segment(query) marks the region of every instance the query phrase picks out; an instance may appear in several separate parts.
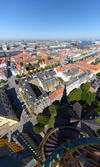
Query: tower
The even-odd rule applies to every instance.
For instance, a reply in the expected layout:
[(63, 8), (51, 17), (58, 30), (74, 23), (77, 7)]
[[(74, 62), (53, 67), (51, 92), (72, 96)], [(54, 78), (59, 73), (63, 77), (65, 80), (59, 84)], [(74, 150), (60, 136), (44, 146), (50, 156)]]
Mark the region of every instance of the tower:
[[(85, 132), (79, 128), (71, 127), (63, 127), (59, 128), (55, 128), (50, 130), (46, 135), (42, 141), (39, 147), (38, 160), (41, 166), (46, 167), (88, 167), (94, 167), (99, 166), (100, 162), (100, 139), (93, 136), (90, 137), (88, 133)], [(41, 155), (41, 159), (40, 161), (40, 157)]]

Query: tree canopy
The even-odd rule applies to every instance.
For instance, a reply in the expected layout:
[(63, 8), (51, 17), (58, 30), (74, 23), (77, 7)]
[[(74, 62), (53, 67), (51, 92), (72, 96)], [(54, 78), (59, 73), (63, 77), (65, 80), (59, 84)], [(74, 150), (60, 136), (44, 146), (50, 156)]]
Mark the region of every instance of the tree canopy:
[(82, 91), (86, 91), (86, 92), (90, 90), (90, 86), (91, 86), (90, 82), (86, 82), (82, 87)]
[(100, 113), (100, 101), (98, 101), (97, 104), (97, 112)]
[(100, 72), (95, 75), (99, 78), (100, 78)]
[(74, 90), (69, 94), (68, 98), (68, 102), (77, 101), (83, 100), (84, 101), (90, 105), (94, 100), (95, 102), (96, 97), (96, 93), (93, 93), (88, 90), (90, 90), (90, 86), (91, 86), (89, 82), (85, 83), (81, 88), (82, 89), (79, 88)]
[(51, 114), (48, 124), (49, 128), (53, 128), (54, 126), (54, 119), (56, 115), (56, 106), (55, 105), (51, 105), (50, 107), (49, 105), (49, 113)]
[(96, 94), (89, 91), (90, 89), (91, 84), (88, 82), (86, 82), (82, 87), (82, 95), (81, 99), (90, 105), (94, 100), (95, 102)]
[(52, 57), (48, 56), (47, 58), (48, 60), (52, 59)]
[(49, 111), (51, 115), (55, 115), (56, 111), (55, 112), (56, 108), (55, 105), (50, 105), (49, 107)]
[(23, 66), (23, 62), (20, 62), (20, 65)]
[(49, 117), (46, 115), (42, 113), (41, 113), (39, 114), (38, 114), (36, 119), (38, 123), (42, 124), (43, 125), (47, 125), (49, 121)]
[(80, 101), (81, 99), (82, 90), (79, 88), (77, 89), (76, 89), (69, 94), (68, 98), (68, 102), (76, 101)]
[(20, 78), (20, 75), (16, 75), (16, 78)]
[(37, 134), (41, 133), (44, 129), (44, 126), (40, 124), (36, 124), (33, 128), (34, 132)]
[[(94, 100), (95, 102), (96, 94), (95, 93), (89, 92), (85, 93), (87, 92), (84, 92), (83, 100), (89, 104), (91, 104)], [(82, 94), (83, 96), (83, 93)]]

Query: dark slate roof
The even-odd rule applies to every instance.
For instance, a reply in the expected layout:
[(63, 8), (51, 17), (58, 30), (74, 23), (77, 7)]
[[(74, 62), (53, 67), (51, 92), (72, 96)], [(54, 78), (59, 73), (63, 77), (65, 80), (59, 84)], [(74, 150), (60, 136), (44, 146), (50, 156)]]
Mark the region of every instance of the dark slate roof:
[(78, 76), (79, 79), (83, 79), (88, 76), (90, 75), (90, 71), (89, 70), (85, 72)]
[(36, 96), (31, 87), (29, 83), (27, 82), (23, 83), (25, 84), (24, 87), (29, 95), (30, 96), (31, 96), (33, 101), (37, 100), (36, 99)]
[(79, 68), (73, 68), (69, 71), (71, 72), (68, 72), (64, 71), (63, 73), (68, 76), (73, 76), (79, 72)]
[[(71, 110), (70, 117), (70, 122), (72, 125), (77, 124), (75, 125), (85, 131), (86, 131), (87, 128), (89, 130), (90, 129), (95, 131), (96, 129), (100, 128), (100, 126), (96, 121), (96, 120), (98, 117), (99, 116), (96, 110), (91, 107), (87, 108), (83, 108), (85, 107), (83, 105), (81, 110), (80, 106), (78, 109), (78, 107), (72, 111)], [(74, 105), (75, 108), (75, 105), (78, 105), (77, 101)]]
[(74, 84), (74, 82), (78, 81), (78, 80), (77, 76), (76, 78), (74, 78), (69, 81), (65, 83), (67, 87), (68, 86), (72, 84)]
[(50, 70), (44, 70), (46, 71), (39, 72), (37, 75), (37, 77), (41, 80), (45, 80), (47, 78), (52, 78), (56, 73), (54, 71)]

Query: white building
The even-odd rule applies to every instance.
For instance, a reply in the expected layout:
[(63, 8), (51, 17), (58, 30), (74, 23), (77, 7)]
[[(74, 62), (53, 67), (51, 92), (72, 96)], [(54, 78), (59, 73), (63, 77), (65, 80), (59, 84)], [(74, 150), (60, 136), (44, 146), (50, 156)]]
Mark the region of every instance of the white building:
[(71, 76), (69, 75), (68, 74), (68, 73), (64, 71), (65, 72), (59, 72), (55, 75), (58, 77), (62, 78), (64, 82), (65, 81), (66, 82), (70, 80)]
[(66, 83), (66, 91), (67, 95), (73, 90), (76, 88), (78, 88), (80, 85), (79, 80), (76, 78), (75, 78), (67, 82)]

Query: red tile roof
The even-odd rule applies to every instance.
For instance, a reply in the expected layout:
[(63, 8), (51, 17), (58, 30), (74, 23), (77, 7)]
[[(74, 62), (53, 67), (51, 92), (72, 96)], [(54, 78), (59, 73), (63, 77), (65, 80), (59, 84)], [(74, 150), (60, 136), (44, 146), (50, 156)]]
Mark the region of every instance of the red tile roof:
[(88, 62), (96, 59), (96, 57), (90, 57), (86, 59), (83, 61)]
[(64, 69), (62, 67), (58, 66), (57, 68), (56, 66), (56, 70), (57, 72), (64, 71)]
[(17, 69), (21, 69), (21, 68), (20, 64), (17, 64), (16, 67)]
[(65, 87), (61, 87), (59, 88), (55, 91), (49, 94), (49, 97), (51, 101), (53, 101), (59, 96), (63, 94), (64, 88)]
[(78, 61), (73, 64), (77, 64), (80, 68), (80, 66), (91, 70), (98, 71), (100, 68), (100, 64), (95, 65), (91, 64), (86, 63), (88, 62), (82, 61)]

